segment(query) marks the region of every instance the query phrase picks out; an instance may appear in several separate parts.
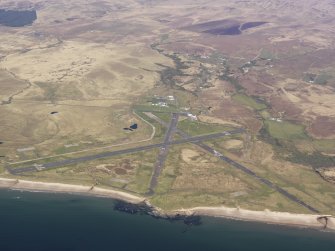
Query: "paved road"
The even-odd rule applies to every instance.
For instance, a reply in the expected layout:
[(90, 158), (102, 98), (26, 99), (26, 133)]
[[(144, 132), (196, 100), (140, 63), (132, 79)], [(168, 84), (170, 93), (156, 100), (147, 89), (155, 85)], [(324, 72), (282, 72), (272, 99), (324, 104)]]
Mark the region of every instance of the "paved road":
[(171, 119), (171, 120), (164, 138), (164, 144), (160, 149), (157, 159), (156, 164), (155, 162), (153, 174), (151, 178), (149, 189), (149, 193), (148, 194), (152, 195), (158, 183), (158, 179), (161, 173), (168, 155), (169, 147), (168, 142), (170, 142), (173, 135), (176, 130), (179, 118), (179, 114), (177, 113), (173, 113)]
[(7, 170), (12, 174), (18, 174), (28, 172), (45, 170), (64, 166), (69, 165), (76, 164), (88, 161), (110, 157), (126, 154), (136, 153), (137, 152), (149, 150), (156, 148), (162, 147), (166, 145), (173, 145), (182, 144), (190, 142), (198, 142), (225, 136), (228, 134), (240, 133), (237, 129), (232, 131), (230, 131), (200, 136), (193, 137), (172, 141), (165, 143), (160, 143), (143, 146), (132, 148), (122, 150), (112, 151), (91, 155), (75, 158), (57, 161), (45, 163), (46, 164), (39, 164), (35, 163), (29, 166), (18, 167), (18, 168), (7, 167)]
[[(270, 181), (266, 179), (259, 176), (251, 170), (248, 168), (225, 156), (224, 156), (213, 148), (199, 141), (194, 143), (206, 151), (210, 153), (224, 161), (228, 163), (232, 166), (257, 179), (258, 180), (262, 183), (275, 190), (290, 200), (306, 208), (312, 212), (315, 213), (320, 213), (319, 211), (288, 192)], [(184, 138), (188, 138), (189, 136), (188, 134), (184, 132), (177, 128), (176, 132)], [(164, 126), (166, 123), (156, 116), (152, 114), (151, 118), (156, 120), (156, 121)], [(241, 131), (242, 133), (244, 129), (236, 129)]]

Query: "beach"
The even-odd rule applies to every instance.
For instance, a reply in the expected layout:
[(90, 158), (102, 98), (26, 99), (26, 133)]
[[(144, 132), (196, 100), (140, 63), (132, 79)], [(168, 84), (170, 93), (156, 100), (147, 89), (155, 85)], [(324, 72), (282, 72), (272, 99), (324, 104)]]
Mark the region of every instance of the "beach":
[[(161, 209), (153, 207), (156, 215), (164, 217), (164, 216), (183, 215), (193, 215), (228, 218), (239, 220), (259, 222), (273, 224), (293, 226), (320, 229), (335, 230), (335, 219), (332, 215), (302, 214), (297, 214), (285, 212), (275, 212), (267, 210), (261, 211), (253, 211), (240, 208), (216, 207), (204, 207), (206, 206), (186, 209), (182, 209), (166, 212)], [(151, 206), (149, 201), (147, 198), (120, 191), (117, 190), (101, 188), (92, 186), (76, 185), (57, 183), (41, 182), (16, 179), (0, 178), (0, 188), (4, 188), (13, 190), (36, 191), (40, 192), (63, 193), (77, 194), (98, 197), (102, 197), (125, 201), (125, 202), (135, 204), (146, 203)]]
[(81, 185), (77, 185), (57, 183), (41, 182), (24, 180), (18, 179), (20, 180), (14, 179), (0, 178), (0, 188), (6, 188), (14, 190), (37, 191), (42, 192), (65, 193), (77, 194), (81, 194), (89, 196), (103, 197), (115, 199), (124, 201), (129, 203), (138, 204), (144, 202), (145, 198), (120, 191), (95, 187)]
[(195, 208), (179, 210), (175, 211), (178, 213), (190, 215), (202, 215), (214, 217), (221, 217), (249, 221), (261, 222), (266, 223), (293, 226), (315, 228), (335, 230), (335, 222), (334, 218), (330, 215), (324, 215), (302, 214), (297, 214), (285, 212), (275, 212), (267, 210), (261, 211), (255, 211), (238, 208), (218, 207), (195, 207)]

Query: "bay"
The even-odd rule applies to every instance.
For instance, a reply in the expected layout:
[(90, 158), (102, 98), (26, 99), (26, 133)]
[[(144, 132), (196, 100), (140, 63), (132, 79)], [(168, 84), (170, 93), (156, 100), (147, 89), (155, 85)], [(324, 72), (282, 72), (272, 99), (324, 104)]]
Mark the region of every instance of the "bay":
[(181, 221), (170, 222), (166, 220), (153, 218), (147, 215), (133, 215), (113, 210), (116, 201), (109, 199), (87, 197), (77, 195), (36, 193), (4, 190), (0, 190), (0, 251), (21, 250), (30, 250), (34, 251), (43, 250), (51, 251), (56, 250), (82, 251), (89, 250), (115, 250), (180, 251), (190, 250), (195, 251), (246, 251), (260, 251), (295, 250), (312, 251), (316, 250), (329, 251), (334, 250), (335, 244), (335, 233), (326, 232), (310, 229), (301, 229), (297, 228), (207, 217), (203, 217), (201, 226), (187, 226)]

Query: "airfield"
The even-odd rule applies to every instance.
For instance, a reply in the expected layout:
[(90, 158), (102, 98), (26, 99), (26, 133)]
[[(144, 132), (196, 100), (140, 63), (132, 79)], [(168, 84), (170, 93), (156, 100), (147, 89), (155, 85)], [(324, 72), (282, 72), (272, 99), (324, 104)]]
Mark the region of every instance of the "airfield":
[[(18, 175), (26, 173), (43, 171), (64, 166), (71, 165), (104, 158), (150, 150), (156, 148), (160, 148), (150, 181), (149, 189), (146, 195), (153, 196), (156, 188), (158, 184), (158, 180), (164, 166), (164, 164), (168, 154), (168, 148), (172, 145), (176, 145), (188, 143), (193, 143), (204, 150), (248, 175), (272, 189), (273, 189), (289, 200), (296, 203), (314, 213), (320, 213), (318, 210), (307, 204), (288, 192), (279, 187), (268, 180), (258, 176), (258, 175), (246, 167), (225, 156), (213, 148), (203, 143), (203, 141), (207, 141), (213, 139), (245, 132), (241, 128), (230, 131), (226, 131), (219, 133), (191, 137), (186, 133), (177, 128), (179, 116), (182, 115), (194, 118), (190, 113), (172, 113), (170, 123), (168, 124), (161, 119), (150, 112), (144, 113), (149, 117), (165, 127), (167, 129), (165, 134), (163, 143), (156, 144), (132, 148), (116, 151), (106, 152), (98, 154), (63, 160), (51, 162), (44, 164), (39, 164), (35, 163), (30, 166), (12, 168), (10, 167), (6, 167), (8, 172), (13, 175)], [(172, 141), (170, 140), (175, 132), (181, 135), (184, 139)], [(93, 190), (94, 185), (92, 187)]]
[(110, 188), (148, 198), (153, 205), (166, 209), (173, 209), (202, 206), (224, 206), (254, 210), (269, 210), (285, 212), (335, 214), (335, 208), (335, 113), (334, 8), (330, 1), (269, 1), (262, 5), (255, 0), (239, 2), (223, 1), (176, 1), (89, 1), (83, 5), (81, 0), (69, 1), (5, 1), (0, 2), (0, 13), (23, 15), (21, 22), (13, 24), (0, 18), (0, 65), (0, 177)]

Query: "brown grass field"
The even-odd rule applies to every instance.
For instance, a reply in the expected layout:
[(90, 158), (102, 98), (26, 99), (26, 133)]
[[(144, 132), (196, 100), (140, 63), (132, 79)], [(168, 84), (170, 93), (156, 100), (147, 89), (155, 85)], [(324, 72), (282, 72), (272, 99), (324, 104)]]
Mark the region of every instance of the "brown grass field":
[[(279, 1), (177, 0), (158, 1), (144, 0), (108, 1), (84, 0), (46, 0), (1, 0), (0, 9), (36, 9), (38, 18), (33, 24), (20, 27), (0, 26), (0, 171), (2, 176), (8, 177), (5, 167), (16, 162), (65, 154), (87, 151), (111, 145), (120, 145), (124, 148), (157, 142), (163, 138), (164, 131), (157, 123), (145, 121), (135, 113), (139, 108), (154, 109), (150, 102), (153, 97), (173, 95), (177, 101), (164, 111), (186, 110), (198, 116), (199, 122), (182, 121), (179, 126), (193, 131), (192, 135), (214, 132), (225, 127), (244, 127), (247, 133), (236, 137), (208, 142), (220, 151), (286, 189), (325, 213), (334, 214), (335, 152), (335, 29), (335, 6), (331, 0)], [(155, 194), (151, 199), (153, 203), (163, 208), (173, 209), (182, 207), (206, 205), (223, 205), (261, 210), (267, 208), (280, 211), (305, 212), (302, 208), (192, 145), (186, 144), (171, 148)], [(158, 150), (91, 162), (47, 171), (28, 174), (29, 179), (81, 184), (97, 184), (104, 187), (112, 187), (139, 194), (146, 194)], [(135, 122), (139, 129), (132, 131), (123, 130)], [(256, 27), (241, 29), (254, 22), (266, 22)], [(161, 119), (170, 120), (166, 112)], [(154, 126), (157, 134), (151, 139)]]

